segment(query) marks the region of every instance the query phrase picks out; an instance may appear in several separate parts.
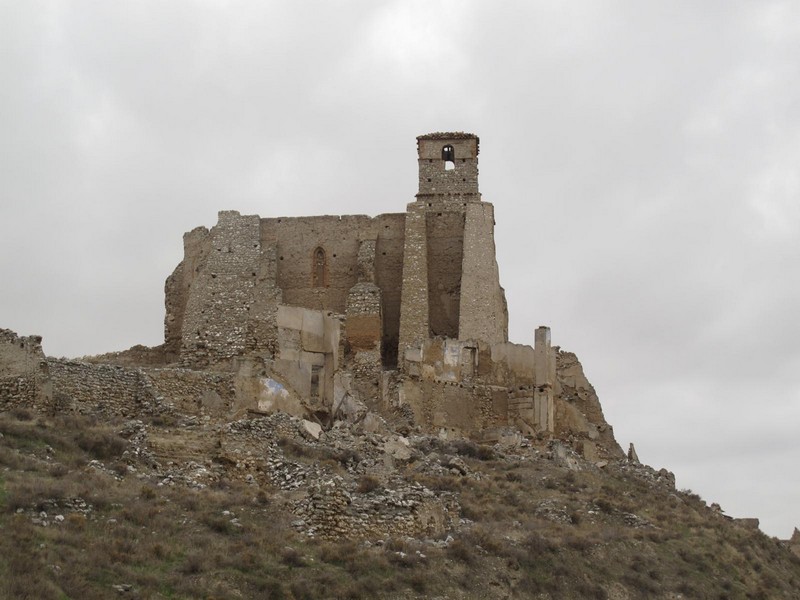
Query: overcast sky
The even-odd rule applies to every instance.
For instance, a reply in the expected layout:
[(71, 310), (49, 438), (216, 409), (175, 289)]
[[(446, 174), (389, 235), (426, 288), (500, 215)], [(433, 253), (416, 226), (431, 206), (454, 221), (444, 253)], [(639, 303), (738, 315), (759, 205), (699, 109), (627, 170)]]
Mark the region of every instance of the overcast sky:
[(800, 3), (790, 1), (540, 2), (413, 1), (225, 2), (0, 1), (0, 327), (42, 336), (49, 356), (79, 356), (163, 341), (163, 282), (182, 257), (182, 233), (199, 225), (214, 226), (219, 209), (265, 216), (402, 212), (416, 194), (416, 135), (461, 129), (479, 135), (482, 198), (495, 204), (498, 263), (509, 301), (511, 340), (531, 344), (536, 325), (550, 325), (554, 343), (578, 354), (623, 448), (633, 441), (643, 462), (675, 471), (678, 488), (690, 488), (735, 517), (759, 517), (765, 532), (786, 539), (800, 522), (800, 273)]

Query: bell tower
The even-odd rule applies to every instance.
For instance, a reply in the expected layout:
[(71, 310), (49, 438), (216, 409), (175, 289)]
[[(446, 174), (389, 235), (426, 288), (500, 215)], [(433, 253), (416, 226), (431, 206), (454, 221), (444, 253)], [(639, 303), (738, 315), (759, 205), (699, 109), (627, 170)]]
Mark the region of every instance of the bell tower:
[(480, 200), (478, 185), (478, 164), (479, 138), (473, 134), (457, 132), (453, 133), (432, 133), (417, 137), (419, 173), (418, 201), (438, 197), (460, 197), (464, 200)]
[(478, 184), (478, 161), (479, 139), (476, 135), (462, 132), (425, 134), (417, 138), (419, 184), (416, 201), (408, 204), (406, 214), (399, 342), (399, 356), (401, 360), (406, 348), (418, 346), (422, 341), (434, 337), (481, 340), (490, 343), (507, 340), (507, 316), (504, 293), (500, 285), (495, 257), (493, 205), (482, 202)]

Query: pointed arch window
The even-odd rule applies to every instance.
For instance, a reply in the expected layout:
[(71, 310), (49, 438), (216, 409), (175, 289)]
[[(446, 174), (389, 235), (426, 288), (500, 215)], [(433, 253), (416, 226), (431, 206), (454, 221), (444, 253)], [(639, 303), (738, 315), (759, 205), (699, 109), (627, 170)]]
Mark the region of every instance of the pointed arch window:
[(455, 168), (455, 153), (453, 145), (448, 144), (442, 147), (442, 159), (444, 162), (444, 166), (445, 170), (451, 170)]
[(312, 283), (313, 287), (325, 287), (327, 278), (327, 259), (325, 251), (322, 247), (318, 247), (313, 251), (312, 264)]

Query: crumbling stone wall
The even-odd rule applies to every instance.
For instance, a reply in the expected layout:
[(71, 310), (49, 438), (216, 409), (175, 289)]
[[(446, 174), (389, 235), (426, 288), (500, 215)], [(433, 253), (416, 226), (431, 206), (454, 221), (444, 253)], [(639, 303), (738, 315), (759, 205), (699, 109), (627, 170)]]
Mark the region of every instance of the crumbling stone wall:
[(435, 536), (452, 529), (459, 520), (459, 507), (452, 494), (441, 492), (437, 494), (419, 484), (411, 484), (399, 489), (371, 495), (352, 495), (344, 488), (341, 477), (335, 476), (325, 481), (310, 486), (307, 496), (296, 503), (295, 511), (302, 519), (302, 530), (308, 535), (325, 539), (373, 539), (386, 536), (409, 537), (424, 535)]
[(151, 412), (156, 403), (157, 394), (141, 369), (110, 365), (103, 365), (54, 359), (48, 359), (47, 363), (53, 385), (54, 395), (58, 402), (56, 410), (69, 410), (89, 414), (120, 415), (132, 415)]
[[(552, 404), (537, 402), (537, 389), (550, 390), (556, 356), (549, 346), (541, 348), (538, 357), (534, 348), (505, 342), (493, 346), (480, 342), (436, 338), (425, 341), (419, 347), (406, 352), (404, 366), (406, 377), (399, 390), (396, 403), (410, 405), (415, 416), (415, 421), (430, 429), (458, 430), (464, 433), (500, 426), (513, 425), (519, 427), (527, 434), (552, 430)], [(536, 379), (537, 360), (544, 365)]]
[(236, 398), (235, 375), (228, 373), (221, 373), (173, 368), (163, 368), (161, 369), (147, 369), (144, 373), (156, 395), (156, 399), (162, 398), (180, 412), (191, 414), (203, 413), (213, 417), (229, 411)]
[(133, 416), (143, 414), (156, 415), (178, 413), (193, 415), (205, 414), (215, 417), (226, 415), (236, 400), (235, 374), (173, 368), (133, 368), (116, 365), (96, 364), (58, 359), (47, 359), (49, 378), (54, 391), (52, 401), (41, 405), (46, 410), (71, 411), (99, 415)]
[(132, 367), (157, 366), (163, 366), (177, 359), (177, 354), (168, 353), (166, 349), (166, 345), (161, 345), (154, 347), (149, 347), (142, 345), (136, 345), (126, 350), (106, 353), (99, 355), (81, 357), (80, 361), (98, 364), (109, 364)]
[(375, 283), (375, 264), (376, 242), (372, 240), (361, 240), (358, 255), (358, 282), (349, 290), (346, 309), (347, 367), (360, 379), (377, 385), (382, 369), (382, 353), (381, 353), (383, 321), (381, 295), (381, 290)]
[[(296, 415), (306, 411), (321, 419), (344, 398), (388, 398), (410, 410), (420, 425), (466, 431), (513, 424), (526, 434), (574, 435), (589, 443), (612, 440), (595, 395), (574, 355), (560, 354), (558, 366), (547, 328), (537, 330), (535, 348), (507, 342), (508, 313), (495, 255), (493, 205), (482, 201), (478, 186), (478, 138), (470, 133), (432, 133), (417, 137), (419, 190), (404, 214), (262, 218), (224, 210), (213, 229), (197, 228), (184, 235), (184, 258), (166, 282), (165, 345), (151, 349), (140, 347), (91, 359), (126, 366), (177, 364), (194, 369), (236, 373), (231, 391), (229, 379), (196, 382), (211, 387), (202, 394), (188, 374), (144, 376), (141, 371), (94, 371), (80, 382), (81, 366), (57, 364), (60, 393), (85, 400), (90, 393), (104, 397), (117, 393), (117, 402), (138, 404), (167, 396), (189, 410), (193, 403), (242, 408), (242, 397), (260, 407), (290, 407)], [(30, 394), (24, 382), (14, 381), (16, 395)], [(400, 373), (386, 377), (385, 370), (397, 367)]]
[(594, 445), (598, 445), (611, 455), (618, 458), (625, 455), (613, 436), (613, 428), (606, 422), (599, 399), (595, 390), (584, 374), (583, 368), (576, 355), (559, 349), (556, 355), (555, 410), (555, 434), (561, 436), (573, 436), (581, 451), (586, 447), (591, 454)]
[(404, 215), (289, 218), (262, 219), (257, 216), (243, 216), (234, 211), (222, 211), (216, 226), (210, 230), (198, 227), (184, 237), (184, 259), (168, 279), (166, 285), (167, 316), (164, 322), (167, 353), (177, 351), (185, 365), (200, 368), (218, 364), (229, 365), (232, 357), (253, 354), (269, 358), (275, 354), (277, 337), (275, 319), (278, 303), (345, 314), (350, 290), (359, 280), (359, 250), (361, 240), (374, 240), (373, 281), (381, 290), (381, 310), (384, 325), (381, 334), (383, 360), (391, 365), (396, 359), (399, 324)]
[(211, 237), (207, 228), (203, 227), (198, 227), (183, 235), (184, 258), (165, 282), (165, 355), (165, 363), (177, 362), (182, 348), (185, 313), (191, 286), (210, 252), (211, 248)]
[[(254, 317), (250, 314), (256, 306), (254, 293), (257, 282), (269, 278), (269, 263), (262, 249), (260, 238), (260, 221), (257, 215), (243, 216), (235, 211), (219, 212), (219, 222), (210, 232), (211, 246), (205, 265), (197, 271), (186, 302), (183, 324), (181, 328), (182, 344), (181, 357), (187, 364), (199, 367), (226, 361), (255, 348), (256, 340), (248, 337), (250, 323)], [(274, 320), (274, 306), (265, 306), (265, 314), (257, 315), (267, 321)]]
[(613, 436), (613, 430), (605, 420), (598, 398), (575, 355), (550, 346), (550, 328), (540, 327), (536, 330), (534, 347), (506, 342), (490, 346), (486, 343), (438, 338), (428, 340), (405, 353), (402, 376), (394, 394), (386, 392), (389, 404), (411, 407), (414, 421), (429, 430), (441, 430), (462, 435), (503, 426), (513, 426), (527, 435), (552, 435), (575, 442), (576, 450), (593, 459), (599, 454), (618, 457), (623, 455)]
[[(385, 214), (372, 217), (361, 215), (262, 219), (262, 237), (265, 243), (274, 243), (278, 254), (277, 285), (282, 291), (283, 304), (318, 310), (324, 310), (347, 315), (350, 292), (364, 276), (363, 252), (367, 247), (371, 252), (372, 276), (368, 279), (380, 289), (380, 310), (382, 317), (381, 351), (384, 362), (392, 366), (396, 361), (399, 325), (403, 243), (405, 214)], [(322, 286), (314, 274), (316, 249), (322, 249), (325, 259), (325, 278)], [(368, 247), (362, 246), (365, 241), (373, 242)]]
[(453, 383), (441, 381), (410, 378), (404, 379), (398, 393), (397, 404), (401, 406), (406, 405), (412, 409), (415, 422), (428, 431), (442, 430), (456, 432), (460, 435), (468, 435), (485, 429), (508, 424), (507, 412), (498, 409), (507, 405), (508, 390), (506, 388), (478, 383)]
[(19, 336), (9, 329), (0, 329), (0, 411), (16, 407), (28, 407), (48, 401), (52, 394), (49, 382), (45, 357), (42, 349), (40, 336)]

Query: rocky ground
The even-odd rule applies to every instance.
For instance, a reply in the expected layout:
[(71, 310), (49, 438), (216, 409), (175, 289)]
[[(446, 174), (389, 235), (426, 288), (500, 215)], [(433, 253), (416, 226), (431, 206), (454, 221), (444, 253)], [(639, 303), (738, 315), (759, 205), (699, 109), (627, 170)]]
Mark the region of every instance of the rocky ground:
[(675, 490), (672, 475), (628, 460), (587, 462), (562, 441), (532, 442), (510, 433), (492, 447), (465, 440), (444, 440), (392, 425), (376, 415), (324, 431), (312, 423), (284, 415), (258, 415), (228, 423), (175, 415), (139, 420), (98, 420), (81, 415), (53, 416), (18, 410), (0, 414), (0, 595), (5, 598), (612, 598), (800, 598), (800, 559), (782, 542), (765, 536), (749, 523), (734, 521), (687, 490)]

